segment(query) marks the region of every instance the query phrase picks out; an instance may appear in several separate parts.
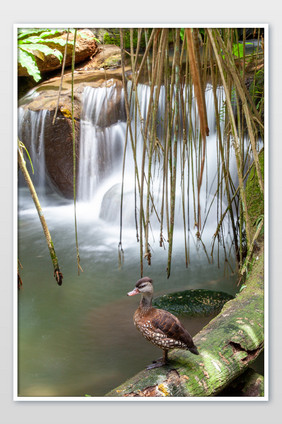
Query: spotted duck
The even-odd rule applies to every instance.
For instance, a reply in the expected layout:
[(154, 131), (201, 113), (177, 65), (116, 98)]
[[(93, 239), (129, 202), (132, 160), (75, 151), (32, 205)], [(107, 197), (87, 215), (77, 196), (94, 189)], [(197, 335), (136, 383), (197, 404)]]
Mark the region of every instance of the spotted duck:
[(165, 365), (168, 361), (168, 351), (175, 348), (188, 350), (197, 356), (199, 353), (193, 341), (191, 336), (181, 323), (177, 317), (165, 310), (157, 309), (152, 306), (153, 290), (153, 281), (149, 277), (145, 277), (138, 280), (133, 291), (126, 294), (129, 296), (133, 296), (137, 294), (141, 294), (140, 304), (134, 315), (133, 320), (136, 327), (145, 338), (163, 350), (163, 357), (147, 367), (147, 370)]

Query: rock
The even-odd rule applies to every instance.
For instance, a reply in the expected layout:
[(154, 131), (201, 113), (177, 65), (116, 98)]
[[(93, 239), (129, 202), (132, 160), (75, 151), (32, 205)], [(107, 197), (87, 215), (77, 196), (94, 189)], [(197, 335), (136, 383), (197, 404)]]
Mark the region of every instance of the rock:
[[(78, 30), (77, 33), (75, 56), (76, 63), (79, 63), (88, 59), (96, 53), (98, 46), (96, 42), (92, 32), (86, 28), (82, 30)], [(58, 58), (54, 55), (47, 55), (49, 56), (44, 56), (44, 60), (37, 57), (35, 57), (38, 67), (41, 73), (49, 72), (61, 68), (61, 63)], [(72, 45), (68, 43), (66, 62), (66, 66), (70, 66), (72, 61)], [(65, 47), (51, 42), (46, 44), (51, 48), (59, 50), (63, 55)], [(18, 69), (18, 76), (27, 76), (29, 75), (26, 69), (19, 64)], [(51, 38), (61, 38), (66, 40), (67, 36), (67, 32), (65, 31), (60, 34), (55, 36), (51, 36)], [(69, 41), (73, 41), (74, 35), (73, 33), (69, 33)]]
[(109, 40), (112, 44), (119, 45), (120, 41), (120, 29), (118, 28), (94, 28), (96, 29), (92, 29), (92, 31), (95, 37), (99, 40), (101, 44), (105, 43), (109, 44)]
[[(48, 110), (44, 123), (44, 134), (45, 166), (48, 179), (58, 192), (67, 198), (72, 198), (73, 194), (73, 149), (71, 112), (72, 108), (71, 95), (71, 73), (64, 76), (57, 117), (54, 125), (52, 122), (58, 100), (58, 94), (60, 83), (60, 77), (53, 78), (38, 85), (35, 90), (29, 93), (20, 100), (19, 104), (27, 113), (25, 116), (25, 125), (30, 128), (31, 124), (31, 120), (28, 113), (31, 111), (38, 113), (38, 123), (40, 120), (40, 114), (42, 110)], [(115, 85), (115, 95), (108, 99), (107, 104), (102, 107), (96, 125), (102, 128), (110, 126), (121, 120), (125, 120), (125, 113), (122, 95), (122, 84), (120, 71), (90, 71), (76, 72), (74, 83), (74, 112), (76, 137), (77, 177), (78, 175), (80, 134), (80, 125), (82, 98), (85, 87), (99, 87)], [(36, 133), (28, 128), (22, 131), (22, 141), (30, 152), (31, 150), (32, 134)], [(37, 145), (39, 140), (33, 140)]]
[(105, 69), (113, 69), (117, 68), (121, 66), (121, 49), (114, 45), (103, 45), (99, 46), (98, 50), (93, 58), (86, 63), (80, 70)]
[[(45, 145), (45, 160), (46, 172), (56, 190), (67, 198), (73, 198), (73, 150), (72, 127), (72, 123), (71, 119), (66, 118), (60, 114), (56, 120), (54, 126), (52, 123), (54, 112), (49, 115), (49, 119), (45, 123), (44, 139)], [(75, 144), (77, 176), (78, 171), (80, 128), (79, 122), (76, 119), (75, 124)]]
[(233, 296), (223, 292), (201, 289), (196, 289), (194, 290), (188, 290), (169, 294), (155, 298), (153, 302), (156, 307), (167, 310), (172, 313), (177, 315), (192, 316), (206, 316), (219, 313), (225, 303), (233, 298)]

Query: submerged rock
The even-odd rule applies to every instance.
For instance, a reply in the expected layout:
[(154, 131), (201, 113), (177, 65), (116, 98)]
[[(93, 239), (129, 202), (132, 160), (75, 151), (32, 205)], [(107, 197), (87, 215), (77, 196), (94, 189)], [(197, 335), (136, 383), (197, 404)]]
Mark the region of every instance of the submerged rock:
[(223, 292), (201, 289), (195, 289), (172, 293), (155, 298), (153, 301), (154, 306), (163, 309), (167, 310), (172, 313), (177, 315), (192, 316), (206, 316), (215, 314), (220, 312), (224, 304), (229, 300), (234, 299), (232, 295)]

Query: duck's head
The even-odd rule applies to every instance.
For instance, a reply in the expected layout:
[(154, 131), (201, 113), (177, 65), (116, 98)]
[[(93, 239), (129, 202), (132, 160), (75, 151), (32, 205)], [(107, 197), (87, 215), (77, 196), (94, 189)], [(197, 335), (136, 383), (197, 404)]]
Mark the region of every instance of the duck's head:
[(137, 294), (143, 294), (148, 295), (148, 294), (152, 295), (153, 293), (153, 282), (151, 278), (147, 277), (143, 277), (136, 282), (135, 289), (130, 292), (126, 294), (129, 296), (133, 296)]

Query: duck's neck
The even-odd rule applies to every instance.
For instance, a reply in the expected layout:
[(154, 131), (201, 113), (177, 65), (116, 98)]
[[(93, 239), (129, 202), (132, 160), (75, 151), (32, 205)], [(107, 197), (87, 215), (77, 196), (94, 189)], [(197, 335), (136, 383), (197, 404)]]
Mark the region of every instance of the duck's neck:
[(143, 293), (141, 297), (140, 304), (140, 308), (144, 310), (150, 309), (152, 306), (152, 299), (153, 297), (151, 293)]

